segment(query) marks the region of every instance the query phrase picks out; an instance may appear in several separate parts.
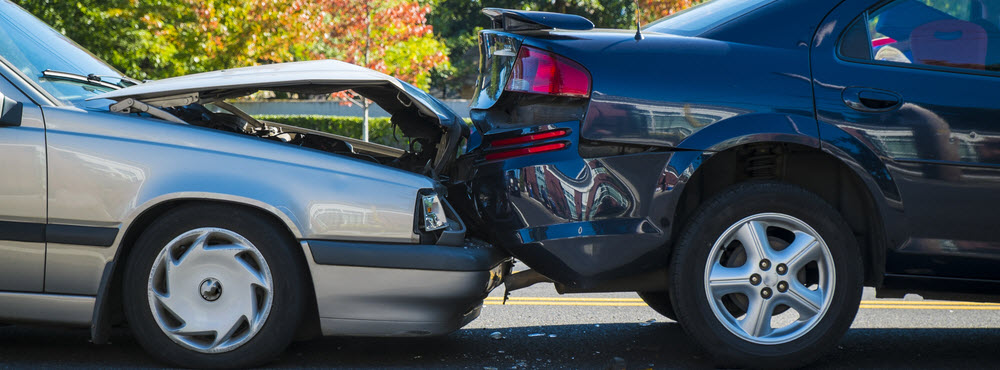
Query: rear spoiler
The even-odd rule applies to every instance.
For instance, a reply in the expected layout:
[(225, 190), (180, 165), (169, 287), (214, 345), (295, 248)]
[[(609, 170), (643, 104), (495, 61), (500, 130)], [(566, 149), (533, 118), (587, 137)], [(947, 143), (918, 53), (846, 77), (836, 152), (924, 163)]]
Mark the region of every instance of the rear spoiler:
[(486, 15), (491, 18), (494, 29), (501, 29), (507, 31), (518, 31), (552, 29), (583, 30), (589, 30), (594, 28), (593, 22), (581, 16), (567, 14), (535, 11), (528, 11), (494, 8), (485, 8), (481, 11)]

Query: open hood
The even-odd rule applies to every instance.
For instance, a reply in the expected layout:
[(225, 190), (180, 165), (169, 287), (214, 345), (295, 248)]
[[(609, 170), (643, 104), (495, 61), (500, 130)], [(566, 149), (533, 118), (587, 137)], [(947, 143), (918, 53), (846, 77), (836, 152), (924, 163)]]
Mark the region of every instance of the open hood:
[[(428, 165), (428, 175), (435, 177), (454, 161), (459, 141), (468, 133), (468, 128), (460, 117), (435, 98), (407, 83), (382, 73), (340, 61), (323, 60), (276, 64), (215, 71), (153, 81), (94, 96), (87, 100), (108, 99), (119, 102), (118, 112), (144, 112), (173, 121), (188, 122), (176, 114), (178, 107), (211, 104), (229, 111), (255, 124), (259, 122), (225, 103), (226, 99), (238, 98), (263, 90), (309, 94), (322, 94), (351, 90), (371, 100), (392, 116), (392, 121), (407, 137), (420, 139), (434, 147), (433, 161)], [(282, 125), (264, 123), (288, 131), (295, 128)], [(128, 103), (128, 107), (122, 108), (123, 103)], [(309, 134), (321, 134), (310, 130)], [(378, 144), (365, 144), (370, 147)]]
[[(332, 60), (313, 61), (275, 64), (215, 71), (153, 81), (94, 96), (86, 100), (109, 99), (118, 101), (131, 98), (151, 104), (158, 102), (180, 103), (194, 94), (201, 101), (226, 99), (244, 96), (260, 90), (324, 93), (371, 86), (391, 87), (415, 102), (423, 113), (437, 115), (447, 118), (454, 113), (441, 110), (437, 101), (424, 92), (400, 80), (376, 71), (348, 63)], [(395, 104), (382, 107), (392, 115)]]

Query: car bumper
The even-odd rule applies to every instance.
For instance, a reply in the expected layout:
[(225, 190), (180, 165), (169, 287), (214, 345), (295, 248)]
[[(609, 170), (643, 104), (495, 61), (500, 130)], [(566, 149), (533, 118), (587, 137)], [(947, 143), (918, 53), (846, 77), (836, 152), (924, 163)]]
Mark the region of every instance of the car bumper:
[(324, 335), (370, 336), (429, 336), (447, 334), (460, 328), (478, 317), (484, 299), (492, 289), (496, 288), (510, 269), (510, 257), (490, 245), (483, 243), (468, 243), (459, 247), (432, 245), (389, 244), (322, 241), (303, 241), (308, 258), (317, 302), (321, 328)]
[[(577, 151), (561, 151), (480, 164), (472, 184), (473, 194), (469, 199), (457, 204), (468, 213), (476, 213), (481, 216), (471, 228), (488, 229), (487, 238), (536, 271), (573, 291), (603, 291), (609, 289), (662, 289), (637, 284), (632, 281), (646, 281), (645, 276), (665, 271), (674, 219), (679, 198), (678, 173), (688, 167), (674, 167), (672, 161), (700, 153), (675, 155), (669, 152), (656, 152), (583, 159)], [(607, 284), (616, 281), (626, 284), (607, 288)]]

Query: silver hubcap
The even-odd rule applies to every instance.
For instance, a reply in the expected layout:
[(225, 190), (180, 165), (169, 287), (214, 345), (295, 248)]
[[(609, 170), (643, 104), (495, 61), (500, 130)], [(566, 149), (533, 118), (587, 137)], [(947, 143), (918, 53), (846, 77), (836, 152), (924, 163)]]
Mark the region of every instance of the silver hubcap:
[(835, 271), (833, 259), (828, 247), (818, 233), (805, 223), (791, 216), (777, 213), (764, 213), (748, 217), (730, 226), (715, 243), (706, 265), (704, 280), (705, 292), (715, 316), (730, 332), (749, 342), (771, 345), (790, 342), (804, 335), (816, 326), (831, 305), (835, 284)]
[(203, 353), (218, 353), (230, 351), (244, 344), (255, 336), (266, 321), (272, 304), (272, 278), (267, 263), (258, 249), (240, 235), (228, 230), (213, 228), (201, 228), (184, 233), (170, 242), (162, 249), (152, 267), (148, 281), (148, 298), (151, 311), (157, 324), (170, 339), (186, 348)]

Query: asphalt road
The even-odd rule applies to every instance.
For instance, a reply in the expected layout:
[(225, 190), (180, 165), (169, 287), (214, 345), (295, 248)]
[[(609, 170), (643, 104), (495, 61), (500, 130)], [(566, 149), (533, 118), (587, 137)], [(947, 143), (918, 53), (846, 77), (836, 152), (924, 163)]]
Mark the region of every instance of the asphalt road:
[[(326, 338), (293, 344), (271, 367), (422, 368), (512, 369), (517, 368), (604, 368), (624, 363), (629, 369), (664, 368), (706, 368), (712, 365), (688, 340), (679, 325), (660, 316), (640, 302), (635, 294), (596, 294), (559, 296), (551, 286), (542, 285), (515, 292), (506, 306), (499, 305), (502, 292), (498, 289), (488, 301), (480, 318), (461, 331), (439, 338), (409, 339)], [(1000, 358), (1000, 305), (923, 301), (918, 297), (909, 297), (905, 300), (875, 300), (869, 289), (854, 325), (835, 351), (817, 362), (816, 368), (939, 368), (972, 367), (995, 368)], [(110, 345), (97, 346), (89, 343), (86, 330), (11, 326), (0, 328), (0, 368), (47, 367), (158, 367), (162, 365), (150, 360), (126, 330), (117, 330)], [(493, 332), (501, 333), (502, 339), (490, 338)]]

